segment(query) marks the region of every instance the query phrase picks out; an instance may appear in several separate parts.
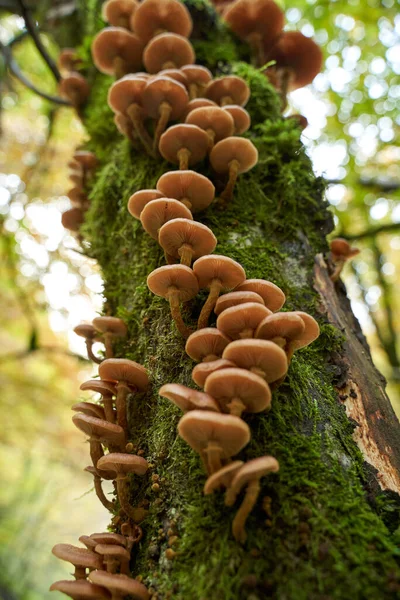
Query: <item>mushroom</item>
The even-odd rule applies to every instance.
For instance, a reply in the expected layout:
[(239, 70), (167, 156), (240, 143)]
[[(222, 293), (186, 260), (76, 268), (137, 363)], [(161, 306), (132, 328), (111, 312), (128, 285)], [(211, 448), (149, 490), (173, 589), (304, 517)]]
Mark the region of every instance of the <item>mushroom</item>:
[(129, 518), (132, 518), (135, 522), (138, 517), (138, 511), (130, 505), (129, 496), (129, 485), (127, 479), (128, 474), (133, 473), (137, 475), (144, 475), (148, 469), (148, 462), (143, 458), (137, 455), (117, 453), (110, 453), (100, 458), (97, 464), (97, 470), (115, 471), (116, 475), (116, 481), (118, 497), (121, 507)]
[(164, 76), (157, 76), (148, 81), (143, 93), (143, 103), (147, 115), (152, 118), (158, 120), (154, 135), (153, 150), (157, 152), (161, 135), (163, 134), (170, 120), (178, 120), (182, 115), (189, 101), (189, 98), (185, 86), (170, 77)]
[(147, 45), (143, 54), (143, 60), (146, 70), (151, 74), (155, 74), (163, 70), (170, 68), (179, 68), (186, 64), (191, 64), (195, 62), (195, 54), (192, 46), (186, 38), (180, 35), (171, 33), (163, 33), (153, 38)]
[(104, 340), (106, 354), (106, 358), (111, 358), (114, 356), (113, 347), (113, 340), (116, 338), (124, 338), (127, 334), (127, 328), (124, 322), (119, 318), (108, 316), (94, 318), (92, 323), (96, 330), (101, 333)]
[(335, 238), (330, 242), (331, 260), (335, 267), (333, 272), (329, 278), (334, 282), (338, 280), (340, 276), (344, 266), (347, 261), (352, 259), (352, 258), (360, 253), (360, 250), (357, 248), (352, 248), (348, 241), (343, 238)]
[(99, 556), (89, 549), (76, 547), (69, 544), (56, 544), (52, 549), (52, 554), (61, 560), (71, 563), (75, 568), (74, 576), (76, 580), (86, 579), (86, 568), (97, 569), (102, 568), (102, 561), (100, 556)]
[(87, 196), (83, 190), (82, 186), (80, 185), (74, 187), (68, 191), (67, 195), (71, 201), (72, 206), (80, 208), (83, 211), (87, 210), (88, 206), (88, 201)]
[(62, 213), (61, 220), (63, 227), (69, 230), (74, 232), (78, 232), (80, 228), (84, 221), (84, 214), (81, 208), (74, 207)]
[(75, 412), (80, 412), (87, 415), (96, 417), (100, 419), (105, 419), (105, 413), (104, 408), (96, 404), (88, 402), (80, 402), (75, 404), (70, 408)]
[(101, 544), (101, 543), (95, 546), (95, 552), (103, 557), (103, 561), (106, 567), (107, 572), (115, 574), (119, 569), (122, 574), (129, 575), (129, 571), (130, 553), (124, 548), (119, 545), (111, 544)]
[(158, 268), (151, 273), (147, 279), (147, 284), (151, 292), (156, 295), (167, 299), (170, 305), (171, 315), (179, 331), (185, 339), (193, 332), (184, 324), (180, 309), (180, 303), (191, 300), (198, 292), (198, 282), (192, 270), (188, 267), (181, 265), (169, 265)]
[(79, 413), (72, 417), (72, 421), (77, 428), (89, 436), (90, 452), (93, 465), (96, 466), (97, 462), (104, 455), (103, 449), (101, 444), (104, 443), (111, 446), (116, 446), (122, 449), (125, 445), (125, 432), (120, 426), (92, 416)]
[(200, 387), (204, 388), (205, 383), (210, 374), (219, 370), (236, 366), (234, 362), (224, 359), (220, 359), (209, 362), (203, 362), (195, 366), (192, 372), (192, 378), (195, 383)]
[(66, 72), (76, 71), (79, 66), (80, 66), (82, 62), (77, 53), (77, 50), (74, 48), (65, 48), (61, 50), (58, 59), (58, 65), (60, 69)]
[(281, 309), (285, 302), (286, 298), (284, 294), (280, 288), (274, 284), (268, 281), (260, 279), (248, 279), (236, 287), (234, 291), (249, 291), (254, 292), (260, 295), (264, 301), (266, 307), (273, 312), (275, 312)]
[(118, 79), (131, 72), (136, 72), (140, 67), (142, 63), (143, 42), (134, 34), (121, 27), (109, 27), (101, 30), (95, 37), (92, 43), (92, 55), (95, 66), (104, 74), (113, 75)]
[(241, 39), (249, 43), (255, 53), (257, 60), (257, 64), (260, 66), (264, 65), (266, 61), (265, 54), (266, 50), (270, 49), (282, 33), (284, 22), (284, 13), (274, 0), (236, 0), (224, 13), (224, 19), (235, 34)]
[(250, 89), (244, 80), (238, 76), (230, 75), (213, 80), (209, 83), (206, 89), (206, 97), (217, 103), (218, 105), (222, 106), (234, 104), (241, 106), (245, 106), (250, 98)]
[(205, 131), (194, 125), (183, 124), (179, 124), (171, 127), (161, 136), (159, 144), (159, 150), (164, 159), (179, 165), (179, 170), (187, 170), (189, 166), (196, 164), (204, 159), (208, 150), (209, 139)]
[(192, 20), (189, 11), (182, 3), (176, 0), (144, 0), (131, 18), (131, 28), (139, 35), (143, 42), (147, 43), (155, 36), (163, 32), (169, 32), (177, 34), (184, 37), (189, 38), (192, 30)]
[(190, 210), (182, 203), (172, 198), (160, 198), (149, 202), (145, 207), (141, 213), (140, 219), (143, 227), (148, 234), (155, 239), (158, 240), (160, 228), (166, 223), (177, 218), (183, 218), (193, 220)]
[(189, 113), (194, 110), (198, 108), (207, 107), (213, 107), (218, 106), (216, 103), (206, 98), (200, 97), (202, 98), (197, 98), (189, 101), (187, 105), (186, 109), (183, 114), (183, 118), (186, 118)]
[(190, 112), (187, 116), (185, 122), (189, 124), (195, 125), (206, 131), (209, 139), (209, 150), (219, 141), (233, 135), (234, 131), (234, 122), (232, 117), (228, 112), (217, 106), (215, 107), (208, 107), (198, 108)]
[(194, 390), (183, 385), (177, 384), (166, 384), (160, 388), (159, 395), (166, 398), (176, 405), (185, 413), (194, 410), (204, 410), (214, 412), (221, 412), (217, 402), (208, 394)]
[[(93, 476), (94, 483), (94, 487), (96, 494), (98, 498), (102, 504), (108, 511), (113, 512), (114, 510), (114, 505), (112, 501), (108, 500), (106, 496), (102, 487), (102, 483), (101, 478), (102, 477), (96, 467), (92, 466), (88, 466), (83, 470), (89, 473)], [(103, 474), (103, 478), (107, 479), (111, 478), (104, 475)], [(111, 477), (113, 480), (113, 472)]]
[(103, 361), (99, 367), (99, 374), (102, 380), (117, 382), (116, 389), (117, 393), (116, 398), (117, 424), (125, 430), (127, 429), (126, 401), (129, 394), (145, 391), (149, 383), (147, 371), (143, 366), (133, 361), (126, 359), (109, 358)]
[(272, 342), (263, 340), (249, 339), (241, 339), (230, 343), (225, 349), (222, 357), (235, 363), (237, 367), (249, 370), (265, 379), (267, 383), (271, 383), (280, 379), (286, 375), (288, 367), (286, 354), (281, 348)]
[(107, 0), (102, 7), (102, 17), (104, 21), (116, 27), (121, 27), (126, 29), (130, 29), (130, 19), (137, 9), (140, 3), (135, 0)]
[(177, 218), (167, 222), (159, 229), (159, 243), (166, 253), (168, 255), (173, 258), (179, 258), (182, 265), (190, 267), (193, 260), (201, 256), (208, 254), (214, 250), (217, 244), (217, 240), (212, 231), (206, 226), (199, 222), (183, 218)]
[(211, 362), (220, 359), (224, 350), (231, 340), (216, 328), (203, 328), (191, 334), (186, 343), (185, 350), (189, 357), (198, 362)]
[(150, 600), (150, 595), (146, 587), (142, 583), (123, 574), (112, 574), (102, 570), (97, 570), (90, 573), (89, 577), (92, 582), (112, 593), (112, 600), (121, 600), (128, 595), (133, 600)]
[(131, 215), (137, 219), (140, 219), (141, 213), (146, 205), (151, 201), (157, 199), (167, 196), (161, 192), (157, 190), (148, 189), (150, 190), (140, 190), (136, 192), (129, 198), (127, 207)]
[(98, 165), (98, 160), (95, 154), (92, 152), (84, 150), (78, 150), (74, 152), (73, 158), (75, 162), (78, 163), (86, 174), (95, 169)]
[(187, 413), (180, 419), (178, 426), (178, 433), (193, 449), (199, 453), (206, 467), (208, 473), (211, 474), (221, 469), (223, 461), (229, 460), (232, 456), (238, 453), (250, 440), (250, 431), (248, 425), (239, 418), (231, 415), (226, 415), (204, 411), (195, 410)]
[(270, 340), (277, 344), (286, 351), (289, 364), (293, 353), (292, 346), (292, 342), (298, 339), (302, 339), (304, 334), (305, 324), (302, 318), (294, 312), (288, 312), (286, 313), (274, 313), (262, 320), (256, 330), (255, 337), (259, 339)]
[(214, 492), (214, 491), (223, 487), (228, 489), (234, 476), (238, 470), (245, 463), (239, 460), (232, 462), (213, 474), (209, 476), (205, 484), (204, 489), (204, 494), (208, 495)]
[(85, 548), (91, 549), (89, 550), (94, 550), (94, 549), (97, 544), (98, 543), (93, 540), (92, 540), (90, 536), (84, 535), (83, 535), (79, 537), (79, 541), (87, 547)]
[(199, 65), (190, 64), (182, 66), (181, 70), (185, 75), (187, 79), (189, 92), (189, 96), (190, 100), (195, 99), (202, 95), (210, 81), (212, 80), (212, 74), (206, 67)]
[[(181, 69), (173, 68), (169, 68), (171, 69), (165, 69), (159, 72), (157, 76), (168, 77), (171, 79), (175, 80), (183, 85), (184, 85), (187, 89), (188, 81), (186, 76)], [(186, 112), (186, 108), (185, 111), (183, 112)]]
[(222, 200), (230, 200), (232, 197), (237, 178), (239, 174), (247, 172), (253, 168), (258, 163), (258, 152), (256, 148), (250, 140), (239, 137), (233, 136), (224, 139), (217, 143), (213, 148), (210, 154), (210, 162), (214, 170), (218, 173), (229, 173), (229, 180), (224, 190), (221, 194)]
[(110, 600), (112, 595), (103, 587), (96, 585), (85, 580), (74, 581), (64, 580), (53, 583), (50, 588), (50, 591), (59, 591), (76, 600)]
[(227, 308), (217, 317), (217, 327), (226, 335), (235, 340), (240, 339), (253, 338), (256, 330), (261, 321), (273, 313), (261, 303), (248, 302)]
[(249, 371), (237, 368), (226, 368), (210, 374), (205, 383), (205, 392), (215, 399), (223, 412), (227, 412), (240, 418), (243, 412), (258, 413), (266, 410), (270, 408), (271, 400), (271, 391), (264, 379)]
[(131, 74), (121, 78), (110, 87), (108, 94), (108, 103), (113, 111), (128, 116), (132, 124), (135, 132), (146, 150), (149, 154), (153, 154), (152, 140), (144, 125), (144, 118), (143, 97), (144, 91), (147, 85), (147, 80), (141, 76)]
[(215, 188), (211, 181), (206, 177), (192, 170), (181, 170), (177, 171), (171, 171), (166, 173), (161, 176), (157, 183), (157, 189), (167, 197), (174, 198), (180, 201), (192, 212), (198, 212), (205, 209), (213, 202), (215, 195)]
[(241, 490), (246, 486), (245, 496), (239, 509), (235, 516), (232, 526), (232, 531), (235, 539), (241, 543), (245, 543), (247, 536), (245, 530), (245, 524), (248, 516), (251, 512), (256, 502), (260, 492), (260, 479), (264, 476), (270, 473), (275, 473), (279, 471), (279, 464), (277, 460), (270, 456), (264, 456), (252, 460), (248, 462), (239, 469), (234, 476), (228, 491), (227, 489), (225, 504), (228, 506), (232, 506)]
[(133, 144), (136, 137), (134, 130), (133, 125), (131, 121), (128, 117), (121, 113), (116, 113), (114, 116), (114, 122), (116, 127), (121, 135), (128, 138)]
[(69, 74), (61, 79), (59, 83), (59, 89), (60, 95), (68, 99), (75, 108), (80, 107), (87, 99), (90, 93), (90, 87), (85, 77), (76, 72), (70, 72)]
[(320, 329), (318, 324), (316, 320), (310, 315), (304, 312), (300, 311), (295, 311), (294, 314), (301, 317), (304, 323), (305, 327), (304, 331), (298, 338), (291, 341), (290, 346), (290, 352), (292, 353), (297, 350), (304, 347), (309, 345), (319, 337), (320, 333)]
[(97, 379), (93, 379), (85, 382), (80, 385), (80, 390), (84, 391), (89, 390), (95, 392), (100, 393), (102, 397), (102, 401), (104, 408), (105, 416), (106, 420), (112, 423), (115, 423), (115, 418), (113, 406), (113, 397), (116, 396), (116, 387), (114, 382)]
[(193, 269), (198, 280), (200, 289), (209, 289), (209, 294), (207, 299), (202, 308), (198, 321), (198, 330), (207, 326), (209, 318), (215, 306), (221, 291), (226, 291), (231, 290), (236, 287), (245, 280), (246, 275), (244, 269), (239, 263), (228, 257), (221, 255), (211, 255), (207, 256), (203, 256), (194, 262)]
[(308, 122), (307, 118), (303, 115), (299, 114), (294, 114), (286, 117), (286, 120), (290, 120), (296, 124), (302, 131), (308, 127)]
[(118, 545), (123, 547), (127, 547), (127, 541), (125, 536), (114, 533), (105, 532), (101, 533), (95, 533), (90, 535), (90, 538), (96, 547), (98, 544), (105, 545)]
[(234, 291), (223, 295), (219, 297), (215, 305), (214, 309), (215, 315), (220, 315), (224, 311), (229, 308), (240, 305), (246, 303), (258, 303), (264, 306), (264, 301), (260, 295), (254, 292), (246, 291), (241, 292), (237, 291)]
[(92, 347), (94, 342), (97, 341), (98, 334), (95, 328), (90, 324), (82, 323), (74, 328), (74, 332), (79, 336), (84, 338), (85, 340), (88, 358), (97, 364), (101, 363), (102, 359), (96, 357), (93, 353)]
[(249, 114), (243, 107), (236, 105), (226, 105), (222, 108), (229, 113), (233, 119), (234, 123), (234, 135), (241, 135), (247, 131), (250, 127), (251, 123), (251, 119)]

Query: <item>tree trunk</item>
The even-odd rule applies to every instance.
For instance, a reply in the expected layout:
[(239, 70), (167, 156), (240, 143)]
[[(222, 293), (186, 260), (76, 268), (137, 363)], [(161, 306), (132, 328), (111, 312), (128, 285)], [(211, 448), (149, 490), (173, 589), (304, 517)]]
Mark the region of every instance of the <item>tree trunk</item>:
[[(333, 230), (332, 218), (322, 197), (323, 182), (314, 176), (294, 122), (280, 117), (278, 96), (262, 74), (240, 60), (247, 60), (247, 49), (233, 41), (205, 0), (189, 0), (196, 29), (192, 38), (198, 61), (218, 73), (230, 71), (245, 78), (253, 92), (247, 108), (253, 120), (249, 136), (261, 153), (256, 169), (239, 177), (234, 198), (223, 211), (215, 204), (195, 218), (210, 227), (219, 240), (216, 251), (240, 262), (249, 278), (266, 278), (281, 287), (287, 296), (286, 309), (307, 311), (318, 319), (322, 336), (313, 344), (295, 354), (286, 380), (273, 395), (272, 410), (266, 414), (245, 416), (253, 434), (250, 444), (238, 457), (245, 460), (270, 453), (280, 461), (280, 472), (263, 479), (261, 494), (247, 525), (248, 539), (243, 547), (234, 541), (230, 529), (237, 507), (225, 508), (222, 493), (203, 497), (205, 475), (200, 459), (176, 433), (181, 411), (157, 395), (160, 386), (171, 381), (195, 387), (190, 377), (194, 364), (184, 352), (184, 344), (171, 319), (167, 301), (151, 295), (146, 284), (147, 275), (165, 262), (163, 252), (126, 210), (129, 196), (139, 189), (155, 187), (156, 180), (172, 166), (150, 157), (117, 134), (107, 102), (107, 91), (112, 79), (94, 74), (91, 98), (83, 119), (90, 136), (88, 146), (101, 161), (91, 191), (91, 207), (83, 229), (87, 254), (99, 262), (105, 281), (105, 312), (121, 317), (129, 327), (127, 342), (118, 344), (115, 355), (140, 362), (148, 368), (152, 384), (148, 394), (134, 398), (128, 406), (131, 441), (153, 465), (148, 476), (132, 484), (132, 504), (149, 506), (149, 515), (143, 523), (144, 537), (131, 565), (134, 577), (140, 575), (158, 598), (205, 600), (274, 598), (287, 600), (396, 598), (400, 592), (400, 574), (395, 534), (399, 524), (400, 428), (384, 390), (384, 382), (372, 364), (367, 345), (353, 316), (342, 285), (331, 284), (322, 255), (327, 254), (326, 234)], [(194, 326), (207, 294), (202, 293), (183, 310), (186, 321)], [(220, 193), (224, 186), (205, 162), (197, 170), (212, 178)], [(160, 476), (160, 491), (152, 491), (154, 473)], [(166, 551), (175, 537), (172, 547), (176, 554)]]

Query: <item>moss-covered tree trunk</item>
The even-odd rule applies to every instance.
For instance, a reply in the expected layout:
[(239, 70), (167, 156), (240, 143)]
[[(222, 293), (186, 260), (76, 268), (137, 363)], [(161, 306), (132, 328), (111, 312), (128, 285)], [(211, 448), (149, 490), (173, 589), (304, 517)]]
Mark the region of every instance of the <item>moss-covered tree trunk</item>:
[[(274, 393), (271, 413), (246, 417), (253, 437), (240, 459), (272, 454), (280, 461), (280, 473), (264, 479), (260, 499), (248, 522), (248, 539), (244, 547), (235, 542), (230, 531), (235, 509), (225, 508), (222, 494), (202, 496), (205, 475), (198, 456), (176, 434), (180, 411), (157, 394), (161, 384), (174, 381), (191, 386), (192, 362), (184, 352), (184, 343), (171, 320), (167, 302), (150, 294), (145, 278), (155, 268), (164, 264), (163, 252), (127, 212), (127, 200), (136, 190), (155, 187), (156, 180), (172, 166), (150, 158), (116, 132), (106, 98), (111, 80), (93, 73), (93, 91), (83, 119), (91, 139), (87, 146), (97, 154), (101, 163), (91, 190), (91, 206), (84, 229), (88, 254), (99, 261), (105, 281), (105, 311), (124, 319), (129, 328), (128, 340), (118, 346), (118, 356), (135, 360), (148, 367), (152, 383), (149, 393), (129, 403), (130, 440), (153, 465), (146, 479), (132, 485), (132, 503), (148, 507), (149, 513), (143, 524), (144, 536), (132, 559), (132, 574), (141, 576), (157, 598), (205, 600), (274, 598), (284, 600), (397, 598), (400, 593), (400, 577), (396, 532), (399, 523), (398, 494), (400, 440), (397, 422), (342, 289), (330, 283), (322, 256), (327, 254), (326, 234), (332, 230), (332, 220), (323, 197), (323, 182), (315, 178), (294, 121), (281, 119), (278, 97), (266, 78), (246, 63), (246, 49), (236, 43), (218, 21), (207, 0), (189, 0), (195, 27), (193, 39), (198, 61), (218, 73), (231, 71), (245, 78), (251, 88), (251, 99), (247, 107), (253, 120), (249, 136), (259, 149), (260, 159), (256, 169), (240, 177), (233, 201), (223, 211), (215, 204), (196, 218), (211, 228), (218, 239), (217, 252), (241, 262), (249, 278), (264, 278), (282, 287), (287, 297), (285, 309), (307, 311), (320, 321), (321, 335), (318, 341), (295, 355), (285, 382)], [(185, 318), (194, 323), (204, 299), (204, 293), (185, 307)], [(90, 34), (96, 25), (95, 8), (88, 2)], [(159, 476), (160, 490), (154, 491), (154, 474)], [(211, 173), (206, 163), (198, 169), (207, 176)], [(364, 422), (355, 422), (364, 410)], [(176, 555), (166, 551), (171, 545)]]

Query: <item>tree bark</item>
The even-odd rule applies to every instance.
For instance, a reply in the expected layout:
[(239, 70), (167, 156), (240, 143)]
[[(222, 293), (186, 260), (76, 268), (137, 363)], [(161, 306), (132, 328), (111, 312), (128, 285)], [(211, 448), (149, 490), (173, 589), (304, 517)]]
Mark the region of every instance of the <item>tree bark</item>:
[[(218, 73), (230, 71), (247, 79), (253, 93), (247, 107), (253, 122), (248, 136), (257, 146), (260, 156), (258, 166), (248, 174), (239, 176), (233, 199), (222, 211), (216, 204), (194, 217), (211, 228), (218, 239), (217, 251), (242, 263), (248, 278), (266, 278), (281, 287), (287, 295), (286, 310), (303, 310), (318, 318), (322, 336), (313, 344), (295, 354), (286, 380), (273, 395), (272, 410), (266, 414), (245, 416), (253, 434), (251, 442), (238, 458), (245, 460), (269, 453), (278, 459), (281, 471), (261, 480), (261, 495), (247, 523), (248, 541), (242, 546), (234, 541), (230, 526), (240, 502), (233, 509), (224, 506), (222, 493), (204, 497), (202, 492), (206, 477), (199, 457), (176, 434), (180, 411), (157, 393), (164, 383), (175, 382), (195, 387), (190, 377), (194, 364), (184, 352), (184, 342), (171, 319), (168, 303), (148, 292), (145, 278), (155, 268), (164, 264), (163, 251), (126, 209), (129, 196), (139, 189), (154, 188), (158, 178), (173, 166), (151, 158), (117, 134), (107, 102), (107, 91), (112, 79), (93, 74), (92, 96), (83, 117), (90, 137), (88, 148), (97, 154), (101, 164), (91, 187), (91, 206), (83, 229), (86, 252), (100, 264), (105, 282), (105, 312), (123, 318), (129, 329), (128, 341), (116, 344), (115, 355), (136, 360), (148, 368), (152, 384), (148, 393), (128, 403), (131, 442), (153, 464), (148, 476), (132, 483), (132, 504), (149, 506), (149, 515), (143, 523), (144, 536), (131, 564), (134, 577), (140, 575), (158, 598), (205, 600), (274, 598), (279, 600), (382, 599), (399, 597), (400, 581), (396, 533), (399, 523), (400, 428), (384, 390), (385, 383), (372, 364), (367, 345), (351, 312), (342, 286), (331, 284), (323, 257), (328, 251), (326, 236), (334, 227), (323, 196), (323, 182), (314, 176), (294, 122), (280, 117), (279, 98), (262, 74), (240, 60), (247, 59), (246, 50), (231, 38), (205, 0), (186, 1), (195, 22), (193, 41), (198, 61)], [(202, 293), (184, 309), (185, 322), (194, 327), (207, 293)], [(224, 186), (205, 161), (197, 170), (210, 177), (220, 193)], [(159, 475), (160, 491), (153, 491), (151, 475)]]

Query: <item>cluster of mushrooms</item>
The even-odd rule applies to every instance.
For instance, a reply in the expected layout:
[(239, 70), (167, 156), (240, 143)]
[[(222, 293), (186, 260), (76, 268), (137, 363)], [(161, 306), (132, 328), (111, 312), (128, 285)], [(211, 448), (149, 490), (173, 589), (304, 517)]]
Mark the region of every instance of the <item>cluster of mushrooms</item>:
[(83, 150), (76, 150), (72, 159), (68, 164), (70, 171), (69, 179), (74, 186), (66, 193), (71, 202), (71, 208), (62, 214), (62, 223), (65, 228), (77, 234), (84, 220), (84, 215), (89, 207), (89, 200), (86, 191), (86, 186), (92, 177), (97, 166), (98, 162), (96, 156), (91, 152)]
[(77, 109), (78, 113), (81, 106), (85, 103), (89, 96), (90, 92), (90, 86), (86, 78), (79, 72), (82, 62), (73, 48), (65, 48), (60, 54), (58, 63), (62, 76), (59, 83), (59, 91), (60, 95), (69, 101), (73, 107)]
[[(179, 407), (184, 413), (178, 424), (179, 435), (199, 454), (208, 476), (203, 493), (225, 488), (225, 504), (232, 507), (241, 493), (245, 490), (231, 529), (236, 540), (243, 544), (246, 539), (245, 523), (257, 500), (262, 476), (279, 471), (278, 461), (270, 455), (244, 462), (234, 458), (249, 442), (252, 434), (242, 415), (268, 411), (271, 405), (271, 391), (284, 380), (294, 352), (315, 340), (319, 334), (318, 323), (305, 312), (280, 312), (286, 299), (281, 289), (267, 280), (247, 279), (243, 266), (229, 257), (213, 254), (218, 242), (212, 230), (192, 218), (216, 201), (223, 205), (232, 200), (238, 176), (257, 165), (258, 151), (250, 140), (241, 136), (251, 127), (250, 116), (244, 107), (251, 96), (245, 80), (231, 74), (215, 79), (207, 68), (195, 64), (195, 54), (189, 39), (193, 24), (189, 13), (180, 0), (109, 0), (103, 4), (103, 19), (110, 24), (95, 37), (92, 46), (93, 61), (101, 72), (116, 77), (107, 97), (118, 131), (154, 158), (161, 156), (179, 167), (160, 176), (155, 189), (137, 191), (129, 198), (128, 211), (162, 247), (167, 265), (154, 270), (147, 278), (148, 288), (155, 294), (168, 300), (175, 326), (186, 341), (186, 353), (197, 363), (191, 376), (201, 391), (178, 384), (165, 384), (159, 394)], [(88, 436), (92, 464), (85, 469), (93, 475), (96, 494), (105, 507), (114, 513), (118, 506), (103, 492), (102, 479), (112, 480), (120, 508), (119, 519), (120, 534), (108, 534), (108, 542), (92, 536), (81, 538), (87, 549), (70, 550), (56, 545), (54, 553), (65, 560), (90, 553), (91, 564), (75, 562), (77, 582), (59, 582), (51, 587), (75, 598), (122, 598), (129, 594), (136, 598), (148, 598), (147, 588), (127, 588), (130, 541), (146, 514), (145, 507), (130, 505), (128, 475), (144, 476), (150, 466), (142, 456), (133, 454), (133, 445), (128, 442), (127, 397), (145, 391), (149, 383), (146, 368), (132, 361), (114, 357), (114, 342), (127, 334), (125, 323), (116, 317), (104, 316), (74, 329), (85, 339), (89, 359), (99, 365), (99, 378), (83, 383), (81, 389), (101, 394), (100, 403), (80, 402), (74, 406), (73, 423)], [(214, 3), (231, 29), (253, 48), (255, 65), (276, 60), (266, 74), (282, 93), (310, 82), (318, 71), (320, 52), (316, 44), (298, 32), (283, 32), (283, 11), (271, 0), (237, 0)], [(78, 231), (87, 203), (84, 190), (87, 173), (94, 165), (76, 168), (73, 162), (74, 210), (79, 210), (80, 221), (76, 226), (63, 214), (63, 223), (67, 228)], [(193, 299), (201, 289), (209, 291), (194, 330), (184, 322), (180, 305)], [(227, 180), (217, 199), (214, 182), (191, 168), (207, 159), (213, 171)], [(103, 342), (105, 358), (96, 356), (92, 348), (95, 342)], [(217, 326), (208, 326), (214, 312)], [(83, 593), (73, 590), (73, 585), (80, 585)]]

